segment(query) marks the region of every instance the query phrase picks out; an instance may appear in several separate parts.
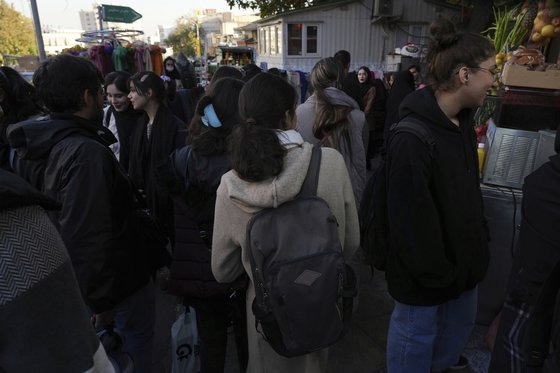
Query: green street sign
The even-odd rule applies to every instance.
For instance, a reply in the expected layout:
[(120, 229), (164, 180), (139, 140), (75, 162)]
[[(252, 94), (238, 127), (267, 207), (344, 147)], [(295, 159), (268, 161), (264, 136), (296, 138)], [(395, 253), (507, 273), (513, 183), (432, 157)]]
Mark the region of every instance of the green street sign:
[(130, 7), (109, 5), (102, 4), (102, 12), (103, 20), (107, 22), (131, 23), (143, 17), (138, 13)]

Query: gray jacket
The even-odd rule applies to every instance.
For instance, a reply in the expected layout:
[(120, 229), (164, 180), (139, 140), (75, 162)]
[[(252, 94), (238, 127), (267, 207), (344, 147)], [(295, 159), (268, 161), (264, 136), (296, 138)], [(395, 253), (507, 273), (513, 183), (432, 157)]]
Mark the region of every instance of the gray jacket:
[[(366, 121), (364, 113), (360, 110), (356, 101), (339, 89), (330, 87), (325, 90), (329, 101), (333, 105), (338, 105), (347, 106), (353, 108), (348, 117), (347, 121), (350, 131), (350, 150), (345, 144), (341, 144), (337, 150), (342, 154), (349, 173), (357, 207), (359, 208), (366, 181), (366, 158), (363, 137), (363, 131), (366, 125)], [(296, 109), (297, 119), (297, 124), (296, 129), (302, 136), (305, 141), (314, 144), (318, 144), (319, 140), (313, 135), (313, 124), (315, 119), (317, 102), (315, 95), (312, 95), (302, 104)]]

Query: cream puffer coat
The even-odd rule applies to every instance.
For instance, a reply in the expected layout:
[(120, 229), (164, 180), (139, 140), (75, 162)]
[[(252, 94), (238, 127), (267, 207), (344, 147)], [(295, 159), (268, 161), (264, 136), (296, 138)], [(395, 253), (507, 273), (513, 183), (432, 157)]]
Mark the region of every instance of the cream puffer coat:
[[(288, 150), (284, 160), (284, 170), (276, 177), (260, 182), (248, 182), (240, 179), (233, 170), (224, 175), (217, 193), (212, 252), (212, 266), (213, 274), (219, 282), (231, 282), (245, 270), (251, 279), (246, 298), (249, 355), (248, 373), (313, 373), (326, 372), (328, 349), (293, 358), (286, 358), (278, 355), (255, 329), (255, 322), (251, 307), (255, 295), (248, 249), (246, 243), (246, 226), (251, 217), (261, 209), (275, 206), (292, 199), (298, 194), (304, 181), (311, 157), (312, 145), (307, 142)], [(338, 229), (345, 259), (349, 260), (359, 246), (359, 226), (352, 187), (343, 158), (335, 149), (323, 148), (322, 153), (317, 195), (325, 200), (338, 221)]]

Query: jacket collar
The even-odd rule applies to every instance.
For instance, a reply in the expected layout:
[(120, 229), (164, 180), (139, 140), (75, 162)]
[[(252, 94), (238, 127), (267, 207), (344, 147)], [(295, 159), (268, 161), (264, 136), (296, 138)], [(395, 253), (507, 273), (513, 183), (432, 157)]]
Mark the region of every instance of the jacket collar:
[(116, 138), (111, 131), (100, 123), (99, 124), (95, 122), (72, 114), (60, 113), (53, 113), (49, 116), (54, 120), (67, 120), (75, 122), (81, 128), (87, 131), (93, 137), (97, 139), (104, 144), (108, 146), (117, 142)]

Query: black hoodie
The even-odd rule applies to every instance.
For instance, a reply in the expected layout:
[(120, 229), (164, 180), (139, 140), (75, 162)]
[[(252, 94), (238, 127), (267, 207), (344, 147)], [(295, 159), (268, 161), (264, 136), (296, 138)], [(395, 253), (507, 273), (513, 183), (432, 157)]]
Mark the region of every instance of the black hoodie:
[(399, 302), (414, 305), (438, 305), (457, 297), (463, 292), (472, 288), (484, 278), (487, 269), (489, 257), (483, 214), (482, 200), (479, 184), (475, 133), (470, 122), (470, 109), (459, 112), (460, 127), (455, 126), (441, 110), (432, 91), (427, 88), (409, 94), (404, 100), (400, 108), (400, 119), (410, 115), (424, 122), (435, 142), (435, 148), (432, 153), (420, 139), (409, 133), (400, 133), (392, 139), (388, 153), (388, 201), (391, 247), (387, 269), (388, 292)]

